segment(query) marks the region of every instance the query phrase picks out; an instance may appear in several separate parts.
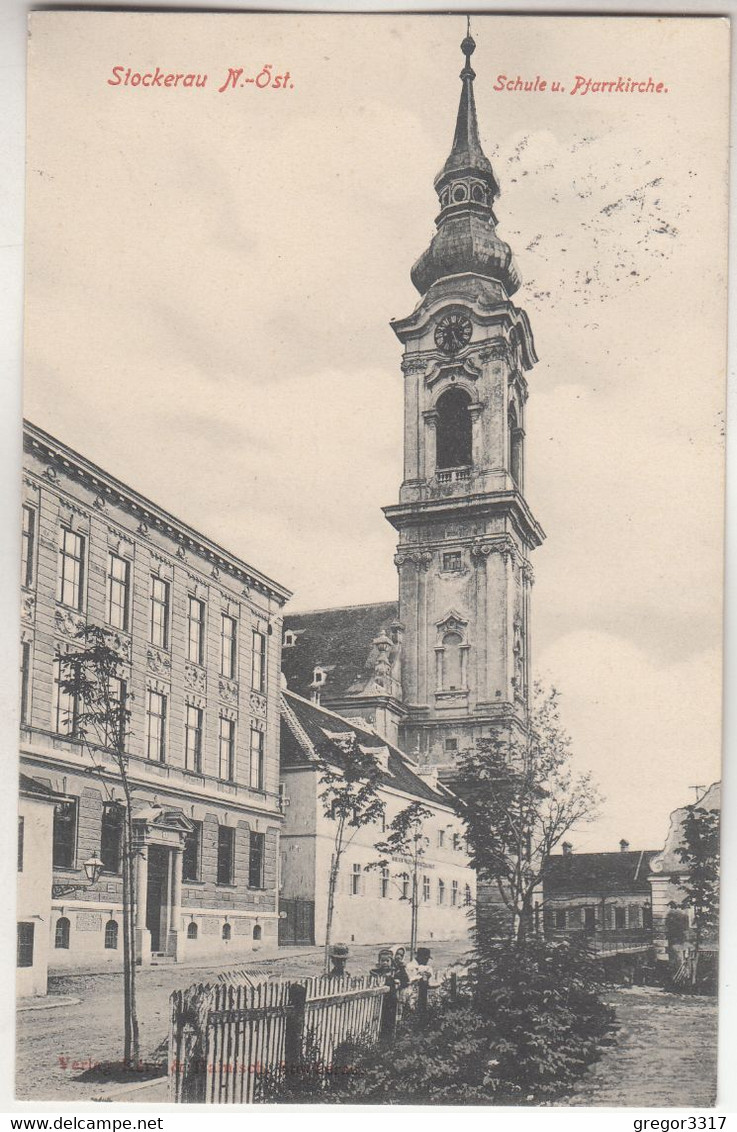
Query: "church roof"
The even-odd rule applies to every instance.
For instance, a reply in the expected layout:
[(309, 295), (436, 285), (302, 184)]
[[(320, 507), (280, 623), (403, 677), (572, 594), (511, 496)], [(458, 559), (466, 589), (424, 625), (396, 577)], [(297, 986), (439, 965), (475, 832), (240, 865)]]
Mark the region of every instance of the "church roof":
[(417, 773), (416, 766), (406, 755), (374, 732), (286, 690), (282, 695), (281, 736), (281, 762), (283, 768), (303, 767), (317, 757), (337, 766), (341, 766), (342, 752), (340, 744), (348, 735), (354, 736), (364, 751), (373, 753), (383, 770), (383, 784), (423, 801), (450, 806), (453, 801), (453, 794), (440, 784), (436, 790)]
[(359, 694), (365, 690), (373, 675), (374, 642), (381, 633), (389, 631), (398, 618), (398, 603), (394, 601), (311, 611), (285, 615), (283, 624), (285, 643), (282, 653), (282, 669), (289, 690), (309, 699), (316, 667), (325, 671), (325, 681), (321, 688), (321, 698), (325, 700)]
[(543, 881), (546, 898), (555, 895), (590, 893), (593, 897), (623, 892), (649, 893), (650, 860), (657, 855), (658, 850), (627, 851), (622, 852), (572, 853), (551, 856), (546, 865)]

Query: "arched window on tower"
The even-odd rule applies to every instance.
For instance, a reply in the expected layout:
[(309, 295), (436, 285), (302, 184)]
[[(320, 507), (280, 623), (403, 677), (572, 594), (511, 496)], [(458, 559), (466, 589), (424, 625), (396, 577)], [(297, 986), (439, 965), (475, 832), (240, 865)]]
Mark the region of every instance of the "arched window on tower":
[(442, 640), (443, 650), (443, 664), (442, 669), (443, 675), (442, 688), (449, 691), (458, 690), (462, 687), (461, 654), (462, 638), (456, 633), (446, 633)]
[(464, 390), (454, 386), (444, 392), (437, 402), (436, 451), (436, 464), (439, 469), (454, 468), (472, 465), (472, 419), (469, 411), (470, 397)]
[(520, 489), (522, 488), (523, 454), (522, 448), (523, 436), (519, 423), (514, 403), (510, 403), (508, 411), (509, 455), (509, 467), (510, 473), (516, 484)]

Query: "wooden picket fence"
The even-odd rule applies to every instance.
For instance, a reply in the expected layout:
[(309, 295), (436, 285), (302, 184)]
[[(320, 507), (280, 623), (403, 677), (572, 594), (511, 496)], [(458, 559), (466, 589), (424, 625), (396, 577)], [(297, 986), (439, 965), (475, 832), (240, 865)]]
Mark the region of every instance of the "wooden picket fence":
[(169, 1098), (175, 1102), (222, 1104), (258, 1103), (270, 1099), (289, 1071), (311, 1072), (328, 1080), (339, 1048), (347, 1042), (374, 1046), (392, 1021), (392, 1003), (383, 1008), (391, 989), (374, 976), (333, 978), (324, 976), (293, 982), (247, 980), (198, 985), (172, 993), (169, 1050)]

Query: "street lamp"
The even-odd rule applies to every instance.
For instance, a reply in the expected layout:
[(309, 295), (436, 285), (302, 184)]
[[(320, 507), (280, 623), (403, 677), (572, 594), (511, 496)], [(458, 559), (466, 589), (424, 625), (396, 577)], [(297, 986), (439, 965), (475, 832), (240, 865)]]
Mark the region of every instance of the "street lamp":
[(99, 878), (104, 867), (104, 863), (96, 852), (91, 857), (82, 864), (87, 878), (87, 884), (76, 884), (70, 885), (56, 884), (52, 884), (52, 898), (59, 898), (83, 890), (87, 887), (96, 883)]

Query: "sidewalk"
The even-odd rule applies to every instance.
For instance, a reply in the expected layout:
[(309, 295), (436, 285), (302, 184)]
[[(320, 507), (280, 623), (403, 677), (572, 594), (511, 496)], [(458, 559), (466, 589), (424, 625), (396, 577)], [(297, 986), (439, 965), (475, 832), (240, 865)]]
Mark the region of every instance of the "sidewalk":
[[(137, 966), (137, 971), (164, 970), (182, 971), (199, 970), (226, 970), (253, 967), (257, 968), (263, 964), (305, 955), (322, 954), (324, 948), (309, 945), (289, 947), (266, 947), (261, 951), (252, 951), (231, 957), (221, 962), (212, 958), (173, 963), (151, 963)], [(49, 986), (55, 985), (58, 981), (77, 977), (122, 976), (122, 966), (113, 968), (109, 963), (98, 967), (81, 965), (73, 966), (49, 976)]]

